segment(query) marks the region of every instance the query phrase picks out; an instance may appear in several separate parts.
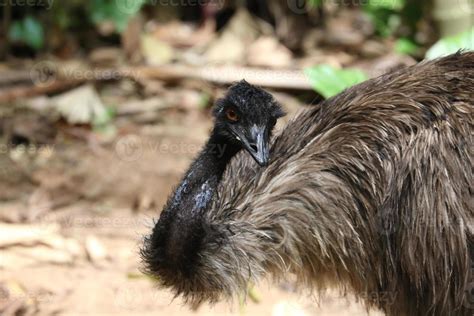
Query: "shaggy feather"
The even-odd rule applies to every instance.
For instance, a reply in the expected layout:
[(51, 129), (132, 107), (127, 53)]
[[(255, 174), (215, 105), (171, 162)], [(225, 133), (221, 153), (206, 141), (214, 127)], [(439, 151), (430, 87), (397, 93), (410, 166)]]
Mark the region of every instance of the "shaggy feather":
[(293, 272), (298, 278), (298, 285), (315, 289), (323, 289), (335, 283), (350, 290), (370, 307), (379, 308), (388, 315), (472, 315), (474, 311), (474, 226), (473, 167), (474, 52), (465, 52), (426, 62), (379, 77), (353, 87), (317, 106), (302, 111), (274, 138), (269, 167), (259, 169), (246, 154), (238, 154), (227, 167), (210, 208), (195, 220), (195, 228), (204, 231), (197, 259), (193, 262), (192, 273), (184, 276), (171, 267), (159, 270), (149, 255), (154, 252), (148, 238), (142, 251), (147, 272), (158, 275), (161, 283), (194, 304), (204, 301), (215, 301), (245, 293), (249, 282), (256, 282), (268, 275), (279, 278)]

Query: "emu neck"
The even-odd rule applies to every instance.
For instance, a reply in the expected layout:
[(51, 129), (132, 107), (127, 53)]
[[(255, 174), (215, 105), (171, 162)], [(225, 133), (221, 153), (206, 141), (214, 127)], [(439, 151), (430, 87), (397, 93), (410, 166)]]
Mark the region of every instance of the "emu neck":
[(209, 208), (227, 164), (240, 149), (239, 147), (228, 143), (228, 141), (214, 132), (201, 152), (191, 166), (173, 195), (168, 202), (162, 213), (158, 222), (155, 226), (153, 232), (148, 241), (150, 252), (144, 254), (147, 265), (153, 273), (176, 275), (176, 273), (190, 273), (188, 268), (193, 266), (192, 262), (196, 259), (199, 248), (205, 235), (203, 215)]
[(178, 188), (176, 190), (172, 200), (171, 208), (176, 208), (180, 210), (199, 211), (207, 208), (221, 179), (227, 165), (230, 160), (239, 150), (237, 146), (229, 144), (227, 140), (214, 132), (199, 155), (191, 165)]

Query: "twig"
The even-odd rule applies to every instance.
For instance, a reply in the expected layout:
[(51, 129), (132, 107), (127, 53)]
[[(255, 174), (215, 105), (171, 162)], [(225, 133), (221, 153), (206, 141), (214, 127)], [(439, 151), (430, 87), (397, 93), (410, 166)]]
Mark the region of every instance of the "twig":
[(135, 77), (168, 81), (175, 81), (189, 78), (202, 80), (220, 84), (229, 84), (244, 79), (253, 84), (270, 88), (278, 88), (302, 90), (311, 90), (312, 88), (310, 83), (304, 74), (301, 70), (284, 70), (264, 69), (233, 66), (221, 66), (199, 67), (178, 66), (170, 65), (171, 66), (148, 67), (137, 67), (124, 69), (120, 72), (125, 76), (130, 77)]
[(15, 71), (17, 70), (13, 71), (5, 71), (1, 72), (0, 81), (0, 87), (10, 85), (21, 82), (27, 82), (31, 81), (31, 77), (29, 72), (25, 70)]
[[(216, 84), (229, 84), (244, 79), (253, 84), (269, 88), (291, 89), (302, 90), (311, 90), (311, 85), (301, 70), (277, 70), (230, 66), (192, 67), (187, 66), (167, 65), (169, 66), (145, 67), (147, 66), (135, 67), (128, 67), (120, 69), (110, 69), (90, 70), (95, 76), (85, 76), (77, 77), (77, 72), (72, 72), (62, 71), (60, 67), (51, 70), (54, 79), (47, 82), (42, 85), (31, 85), (31, 78), (24, 72), (19, 72), (17, 75), (5, 76), (0, 80), (0, 84), (6, 86), (11, 85), (17, 81), (29, 81), (29, 85), (25, 85), (0, 89), (0, 102), (8, 102), (16, 99), (57, 92), (74, 86), (84, 82), (106, 80), (117, 80), (123, 78), (130, 78), (141, 81), (148, 79), (155, 79), (170, 82), (176, 82), (185, 79), (193, 79), (202, 80)], [(85, 72), (89, 70), (80, 70)]]
[(31, 97), (39, 95), (47, 94), (65, 90), (78, 85), (84, 81), (82, 80), (55, 80), (55, 81), (43, 86), (31, 85), (24, 85), (0, 89), (0, 103), (5, 103), (13, 101), (20, 98), (24, 98)]

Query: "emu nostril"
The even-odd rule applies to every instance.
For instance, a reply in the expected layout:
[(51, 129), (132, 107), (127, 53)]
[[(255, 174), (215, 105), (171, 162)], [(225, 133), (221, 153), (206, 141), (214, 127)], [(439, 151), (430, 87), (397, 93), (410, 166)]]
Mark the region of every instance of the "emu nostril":
[(251, 143), (250, 145), (249, 143), (250, 148), (254, 151), (257, 152), (257, 145), (255, 143)]

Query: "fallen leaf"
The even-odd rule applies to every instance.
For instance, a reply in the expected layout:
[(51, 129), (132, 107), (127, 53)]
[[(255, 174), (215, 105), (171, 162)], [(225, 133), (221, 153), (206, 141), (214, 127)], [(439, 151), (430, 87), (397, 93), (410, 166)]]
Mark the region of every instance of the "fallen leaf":
[(173, 46), (174, 47), (191, 47), (197, 45), (203, 45), (210, 41), (214, 35), (215, 23), (208, 23), (213, 21), (208, 19), (201, 27), (197, 28), (195, 24), (187, 23), (177, 20), (173, 20), (166, 23), (161, 23), (154, 25), (154, 29), (152, 33), (156, 38)]
[(248, 49), (247, 54), (247, 61), (249, 65), (253, 66), (257, 66), (277, 68), (286, 68), (290, 66), (292, 61), (292, 56), (291, 51), (280, 43), (276, 38), (268, 36), (262, 36), (252, 43)]
[(52, 99), (57, 109), (68, 122), (72, 124), (91, 124), (100, 121), (109, 116), (109, 115), (99, 96), (95, 90), (91, 85), (85, 85), (67, 92)]
[(239, 9), (233, 16), (221, 33), (219, 37), (212, 41), (206, 51), (205, 56), (209, 62), (238, 63), (242, 63), (245, 56), (245, 52), (248, 46), (260, 35), (264, 32), (262, 24), (245, 9)]
[(62, 238), (62, 236), (58, 235), (59, 227), (58, 225), (51, 224), (38, 226), (34, 225), (8, 224), (0, 224), (0, 248), (16, 245), (32, 245), (40, 243), (48, 244), (54, 241), (51, 241), (58, 238)]
[(246, 45), (242, 42), (240, 38), (234, 34), (230, 33), (223, 33), (209, 48), (206, 53), (207, 60), (210, 62), (222, 62), (235, 63), (242, 62), (245, 53), (245, 49)]

